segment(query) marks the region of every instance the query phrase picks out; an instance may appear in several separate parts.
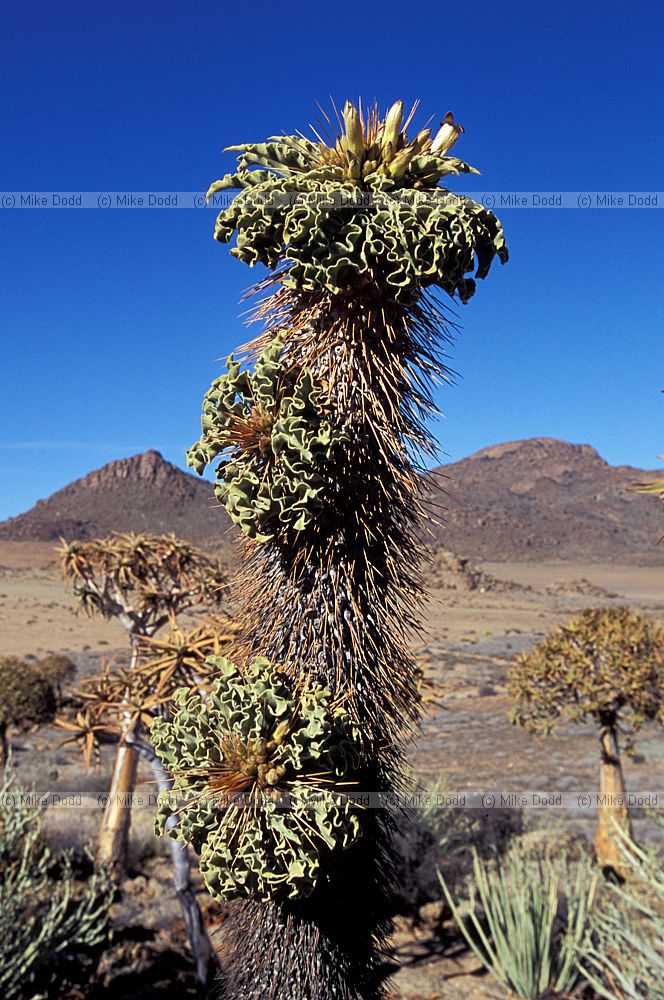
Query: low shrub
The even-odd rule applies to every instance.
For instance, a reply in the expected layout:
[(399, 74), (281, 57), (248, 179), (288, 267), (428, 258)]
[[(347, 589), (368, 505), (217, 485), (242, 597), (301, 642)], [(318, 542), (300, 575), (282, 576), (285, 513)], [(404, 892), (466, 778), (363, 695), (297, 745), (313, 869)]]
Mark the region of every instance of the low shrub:
[(94, 872), (82, 894), (77, 894), (70, 858), (66, 854), (59, 858), (51, 854), (42, 835), (42, 808), (35, 796), (18, 784), (10, 759), (0, 782), (0, 995), (5, 1000), (60, 996), (67, 979), (66, 968), (88, 964), (108, 939), (108, 911), (112, 897), (101, 872)]
[(77, 669), (76, 664), (66, 655), (59, 653), (50, 653), (37, 662), (35, 670), (54, 688), (58, 710), (62, 704), (62, 685), (74, 679)]
[(616, 823), (614, 835), (619, 849), (624, 857), (628, 878), (624, 885), (610, 884), (606, 886), (601, 903), (593, 914), (580, 963), (585, 977), (599, 996), (608, 1000), (664, 1000), (664, 867), (661, 859), (654, 851), (641, 848), (632, 841)]
[(527, 855), (516, 843), (498, 861), (486, 862), (473, 850), (473, 878), (470, 882), (469, 902), (463, 913), (441, 875), (443, 891), (465, 940), (493, 978), (512, 996), (534, 1000), (549, 991), (565, 993), (572, 989), (581, 977), (576, 958), (587, 931), (589, 916), (595, 899), (598, 878), (587, 858), (581, 859), (574, 871), (564, 856), (556, 862)]
[(7, 730), (9, 726), (15, 725), (23, 728), (52, 720), (55, 712), (55, 695), (51, 685), (40, 672), (38, 668), (15, 656), (1, 656), (0, 661), (0, 767), (4, 765), (8, 751)]

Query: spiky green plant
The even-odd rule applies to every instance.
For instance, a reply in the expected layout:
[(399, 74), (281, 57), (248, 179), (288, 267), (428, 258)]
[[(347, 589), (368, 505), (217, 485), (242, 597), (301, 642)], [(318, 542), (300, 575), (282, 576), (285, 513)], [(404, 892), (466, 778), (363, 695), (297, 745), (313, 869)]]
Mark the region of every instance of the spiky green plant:
[(464, 938), (490, 974), (512, 996), (534, 1000), (550, 990), (563, 994), (572, 989), (580, 976), (576, 963), (597, 889), (597, 878), (587, 858), (582, 860), (573, 873), (563, 858), (557, 862), (530, 857), (516, 844), (498, 861), (484, 862), (474, 849), (473, 854), (474, 878), (471, 882), (467, 924), (461, 909), (441, 875), (440, 880), (446, 898)]
[[(69, 858), (53, 858), (43, 838), (41, 823), (42, 808), (30, 791), (20, 786), (10, 762), (0, 783), (0, 995), (6, 1000), (45, 995), (40, 991), (52, 984), (62, 962), (82, 951), (88, 951), (102, 945), (108, 935), (108, 911), (112, 897), (101, 873), (94, 873), (80, 899), (74, 895), (74, 880)], [(60, 868), (57, 879), (50, 877), (49, 871), (57, 860)]]
[[(224, 244), (237, 237), (231, 254), (252, 266), (261, 263), (272, 272), (257, 288), (269, 294), (255, 310), (263, 332), (244, 350), (261, 368), (278, 342), (279, 390), (270, 389), (263, 410), (255, 405), (254, 376), (228, 375), (239, 380), (235, 397), (208, 396), (204, 404), (202, 449), (195, 445), (190, 458), (200, 466), (222, 451), (221, 497), (245, 529), (243, 578), (239, 588), (241, 637), (235, 659), (241, 671), (258, 656), (278, 665), (294, 691), (320, 684), (334, 704), (342, 704), (357, 737), (358, 763), (351, 778), (372, 804), (360, 814), (362, 836), (345, 850), (321, 851), (313, 889), (292, 899), (288, 890), (266, 901), (255, 897), (236, 901), (222, 930), (227, 995), (245, 1000), (367, 1000), (382, 996), (381, 944), (386, 928), (393, 852), (391, 816), (370, 795), (398, 788), (403, 748), (419, 715), (418, 668), (410, 646), (423, 590), (419, 571), (426, 485), (419, 472), (437, 450), (423, 422), (435, 412), (432, 384), (447, 375), (441, 356), (447, 328), (435, 294), (439, 290), (466, 302), (495, 257), (507, 260), (501, 224), (484, 206), (450, 194), (439, 181), (473, 169), (447, 153), (463, 130), (449, 115), (435, 136), (426, 127), (410, 137), (400, 100), (382, 118), (375, 106), (366, 113), (348, 102), (336, 125), (328, 120), (322, 136), (287, 135), (236, 147), (238, 168), (210, 187), (211, 200), (227, 189), (239, 192), (218, 217), (214, 237)], [(293, 417), (294, 386), (307, 385), (286, 491), (278, 478), (286, 456), (275, 428)], [(235, 470), (256, 478), (242, 496), (241, 513), (231, 500)], [(273, 854), (289, 850), (285, 828)]]
[(614, 824), (613, 833), (623, 857), (629, 876), (626, 885), (608, 884), (604, 890), (604, 897), (592, 917), (580, 961), (580, 968), (598, 995), (609, 1000), (664, 1000), (664, 868), (661, 855), (637, 846), (625, 834), (619, 824)]

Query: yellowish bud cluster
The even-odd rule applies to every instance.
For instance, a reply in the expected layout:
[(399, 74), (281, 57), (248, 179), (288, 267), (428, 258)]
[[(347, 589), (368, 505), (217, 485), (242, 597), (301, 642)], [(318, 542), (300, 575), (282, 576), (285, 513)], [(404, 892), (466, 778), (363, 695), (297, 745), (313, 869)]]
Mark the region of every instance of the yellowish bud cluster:
[(343, 132), (337, 139), (334, 146), (321, 145), (321, 156), (324, 162), (342, 167), (345, 179), (359, 183), (374, 175), (383, 175), (395, 180), (401, 180), (407, 173), (415, 157), (422, 156), (441, 158), (447, 154), (464, 130), (462, 126), (455, 123), (453, 115), (449, 111), (434, 139), (429, 127), (420, 131), (413, 140), (409, 140), (406, 129), (412, 116), (412, 112), (404, 124), (404, 103), (400, 99), (390, 107), (384, 119), (379, 118), (376, 107), (372, 108), (365, 120), (360, 109), (350, 102), (346, 101), (343, 112)]

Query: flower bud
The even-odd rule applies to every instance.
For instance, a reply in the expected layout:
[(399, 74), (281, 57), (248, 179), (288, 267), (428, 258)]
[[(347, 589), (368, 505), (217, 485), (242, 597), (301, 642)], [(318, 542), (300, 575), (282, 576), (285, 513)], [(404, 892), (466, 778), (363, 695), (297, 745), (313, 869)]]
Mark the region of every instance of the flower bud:
[(353, 180), (359, 180), (362, 175), (362, 167), (359, 158), (349, 151), (347, 154), (347, 168), (346, 173), (349, 178)]
[(392, 178), (397, 179), (403, 177), (406, 172), (415, 152), (413, 147), (409, 146), (396, 154), (388, 166), (388, 173)]
[(431, 130), (427, 128), (419, 132), (412, 143), (415, 155), (417, 155), (423, 151), (429, 142), (431, 135)]
[(362, 155), (365, 149), (365, 144), (362, 126), (358, 110), (350, 102), (346, 102), (343, 115), (347, 139), (347, 149), (359, 159)]
[(400, 100), (391, 106), (386, 116), (382, 141), (382, 147), (385, 151), (389, 143), (394, 150), (397, 145), (402, 123), (404, 106), (402, 101)]

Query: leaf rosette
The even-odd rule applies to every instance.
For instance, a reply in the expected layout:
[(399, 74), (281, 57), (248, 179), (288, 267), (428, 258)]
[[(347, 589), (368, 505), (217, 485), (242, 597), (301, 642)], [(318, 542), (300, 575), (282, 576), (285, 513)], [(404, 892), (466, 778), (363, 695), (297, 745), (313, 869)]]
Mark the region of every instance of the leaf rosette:
[(260, 263), (273, 270), (279, 268), (282, 285), (304, 291), (349, 292), (365, 283), (378, 283), (389, 297), (405, 305), (413, 303), (428, 286), (436, 286), (465, 302), (475, 293), (475, 282), (470, 273), (483, 279), (496, 255), (503, 263), (509, 258), (502, 228), (496, 216), (483, 205), (438, 185), (443, 176), (479, 171), (447, 152), (463, 130), (449, 113), (436, 137), (426, 128), (410, 139), (402, 122), (403, 105), (398, 101), (382, 121), (375, 106), (365, 118), (351, 103), (345, 106), (342, 132), (333, 142), (313, 141), (297, 135), (272, 136), (266, 143), (249, 143), (228, 148), (238, 153), (238, 169), (210, 185), (208, 201), (227, 188), (240, 191), (229, 205), (218, 214), (214, 237), (224, 244), (237, 237), (231, 254), (251, 266)]
[(203, 399), (202, 436), (187, 453), (187, 462), (200, 474), (221, 455), (216, 471), (215, 493), (231, 518), (246, 535), (259, 541), (268, 541), (278, 529), (304, 530), (321, 508), (324, 483), (323, 467), (336, 445), (345, 439), (343, 434), (333, 429), (321, 405), (321, 390), (307, 369), (290, 369), (282, 357), (283, 343), (278, 336), (259, 357), (253, 372), (243, 370), (232, 354), (228, 359), (227, 372), (214, 381)]
[(157, 830), (192, 845), (200, 856), (200, 868), (210, 893), (223, 900), (239, 897), (266, 899), (278, 896), (294, 898), (310, 894), (317, 882), (323, 853), (351, 846), (361, 834), (357, 810), (348, 794), (353, 782), (347, 779), (358, 766), (357, 737), (343, 709), (334, 703), (329, 692), (316, 683), (296, 690), (268, 660), (257, 657), (244, 673), (226, 658), (213, 657), (210, 663), (220, 672), (206, 699), (183, 688), (174, 697), (176, 708), (172, 721), (157, 719), (150, 730), (158, 754), (175, 781), (171, 792), (160, 795)]

